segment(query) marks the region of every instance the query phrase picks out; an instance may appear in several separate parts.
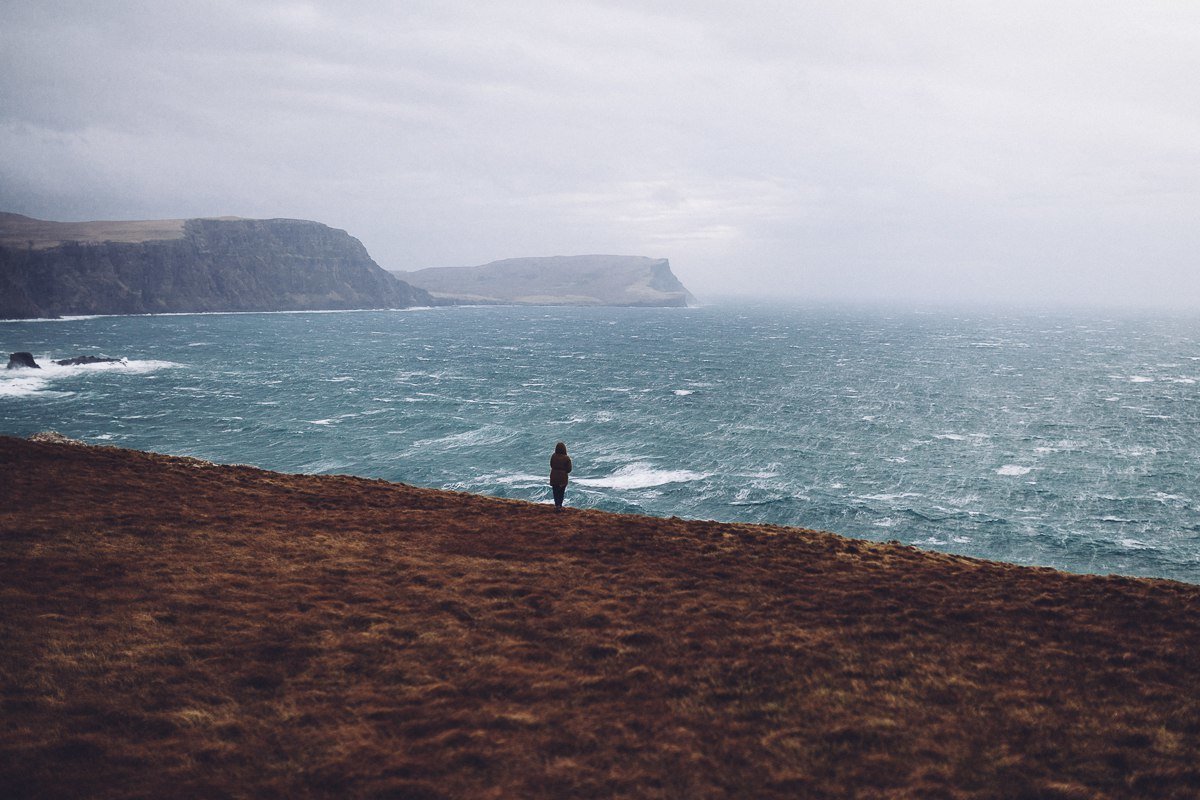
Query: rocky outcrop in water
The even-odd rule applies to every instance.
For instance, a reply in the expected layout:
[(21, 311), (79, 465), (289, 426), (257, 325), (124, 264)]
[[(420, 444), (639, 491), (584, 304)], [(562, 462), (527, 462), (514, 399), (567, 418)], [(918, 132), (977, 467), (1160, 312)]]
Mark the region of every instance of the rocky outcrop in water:
[(127, 222), (52, 223), (12, 214), (0, 214), (0, 318), (31, 318), (69, 315), (239, 311), (319, 310), (408, 307), (434, 304), (428, 293), (403, 282), (379, 267), (355, 237), (317, 222), (285, 219), (257, 220), (228, 218)]
[(473, 267), (430, 268), (412, 272), (395, 272), (398, 277), (428, 291), (436, 299), (461, 303), (536, 305), (684, 307), (697, 301), (672, 272), (668, 260), (634, 256), (586, 255), (507, 259)]
[(16, 352), (10, 354), (9, 360), (6, 369), (20, 369), (25, 368), (40, 369), (40, 365), (37, 364), (30, 352)]
[(101, 363), (109, 363), (120, 362), (122, 359), (85, 355), (66, 359), (53, 361), (54, 364), (61, 366), (70, 366), (87, 365)]

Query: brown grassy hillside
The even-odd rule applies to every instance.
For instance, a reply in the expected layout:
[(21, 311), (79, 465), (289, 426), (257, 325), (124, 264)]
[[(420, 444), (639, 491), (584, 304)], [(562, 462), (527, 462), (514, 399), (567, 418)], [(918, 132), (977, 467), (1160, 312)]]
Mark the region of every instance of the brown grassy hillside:
[(292, 476), (136, 452), (0, 438), (0, 797), (255, 797), (488, 798), (646, 797), (1196, 798), (1200, 790), (1200, 587), (1163, 581), (1068, 575), (863, 542), (811, 531), (574, 511), (347, 477)]

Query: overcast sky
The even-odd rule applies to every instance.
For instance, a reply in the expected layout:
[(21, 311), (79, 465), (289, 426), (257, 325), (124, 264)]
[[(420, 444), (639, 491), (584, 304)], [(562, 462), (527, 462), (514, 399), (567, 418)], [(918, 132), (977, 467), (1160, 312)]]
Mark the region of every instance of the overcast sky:
[(386, 269), (463, 265), (527, 255), (614, 253), (669, 257), (676, 274), (701, 298), (734, 292), (831, 299), (1200, 305), (1200, 2), (1174, 2), (631, 2), (224, 2), (0, 0), (0, 209), (56, 220), (167, 218), (228, 215), (314, 219), (351, 232)]

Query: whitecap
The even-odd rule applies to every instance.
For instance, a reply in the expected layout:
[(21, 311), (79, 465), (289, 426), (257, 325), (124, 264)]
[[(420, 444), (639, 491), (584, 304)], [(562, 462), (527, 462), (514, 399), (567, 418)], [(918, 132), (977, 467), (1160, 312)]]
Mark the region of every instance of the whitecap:
[(521, 485), (539, 485), (544, 483), (548, 480), (546, 476), (521, 473), (501, 475), (489, 475), (479, 479), (478, 483), (491, 483), (510, 486)]
[(71, 393), (48, 390), (49, 380), (34, 376), (10, 377), (0, 377), (0, 398), (11, 398), (35, 396), (60, 396)]
[(1151, 550), (1156, 549), (1154, 546), (1136, 539), (1130, 538), (1123, 538), (1118, 540), (1118, 543), (1123, 547), (1127, 549), (1140, 550)]
[(673, 394), (677, 396), (687, 396), (693, 394), (693, 390), (681, 389), (673, 390)]
[(309, 462), (300, 466), (300, 472), (311, 474), (327, 473), (344, 470), (352, 466), (350, 461), (328, 458)]
[(148, 374), (159, 370), (184, 367), (179, 363), (170, 361), (149, 359), (133, 360), (123, 358), (117, 361), (100, 362), (88, 364), (64, 365), (59, 365), (52, 362), (42, 364), (43, 373), (45, 377), (53, 379), (83, 375), (98, 372), (122, 372), (132, 374)]
[(894, 493), (867, 495), (860, 496), (860, 499), (888, 503), (901, 499), (913, 497), (921, 497), (922, 495), (918, 493), (906, 492)]
[(123, 359), (119, 362), (112, 362), (87, 365), (81, 365), (76, 369), (87, 370), (110, 370), (114, 371), (123, 370), (136, 374), (147, 374), (165, 369), (181, 368), (186, 365), (175, 362), (163, 360), (129, 360)]
[(584, 486), (622, 490), (641, 489), (673, 483), (690, 482), (707, 478), (711, 474), (685, 470), (660, 470), (647, 463), (638, 462), (621, 467), (608, 476), (597, 478), (580, 478), (574, 481)]
[(446, 435), (445, 436), (417, 441), (413, 443), (413, 450), (433, 446), (452, 449), (499, 444), (511, 438), (516, 435), (514, 431), (500, 426), (492, 425), (479, 428)]
[(1153, 382), (1156, 380), (1152, 377), (1134, 375), (1136, 376), (1131, 376), (1128, 380), (1132, 383), (1146, 383)]
[(0, 371), (0, 397), (51, 396), (65, 396), (74, 393), (67, 391), (55, 391), (50, 387), (58, 380), (84, 376), (91, 373), (110, 371), (141, 375), (164, 369), (183, 366), (174, 362), (155, 360), (131, 360), (123, 359), (118, 361), (71, 365), (59, 365), (47, 358), (43, 357), (44, 362), (38, 370)]
[(1032, 471), (1032, 467), (1013, 464), (1006, 464), (996, 470), (996, 475), (1009, 476), (1018, 476), (1025, 475)]
[(935, 435), (934, 439), (954, 441), (962, 441), (967, 438), (965, 435), (949, 433), (951, 434), (941, 434)]
[(12, 324), (31, 323), (58, 322), (67, 322), (97, 319), (100, 315), (80, 315), (76, 316), (68, 316), (48, 318), (12, 319), (0, 320), (0, 323)]

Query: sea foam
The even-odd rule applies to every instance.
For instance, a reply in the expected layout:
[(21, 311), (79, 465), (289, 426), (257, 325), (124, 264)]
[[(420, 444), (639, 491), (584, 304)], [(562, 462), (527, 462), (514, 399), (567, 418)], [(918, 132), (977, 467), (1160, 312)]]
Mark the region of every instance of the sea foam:
[(643, 489), (673, 483), (690, 482), (707, 478), (711, 474), (685, 470), (659, 470), (649, 464), (638, 462), (621, 467), (608, 476), (597, 478), (579, 478), (574, 481), (584, 486), (622, 490)]
[(40, 369), (0, 370), (0, 397), (46, 397), (65, 396), (74, 393), (54, 387), (58, 382), (75, 378), (85, 378), (90, 374), (109, 372), (136, 375), (144, 375), (163, 369), (183, 366), (174, 362), (158, 360), (125, 360), (74, 365), (57, 365), (48, 357), (40, 356), (35, 359), (43, 362)]

